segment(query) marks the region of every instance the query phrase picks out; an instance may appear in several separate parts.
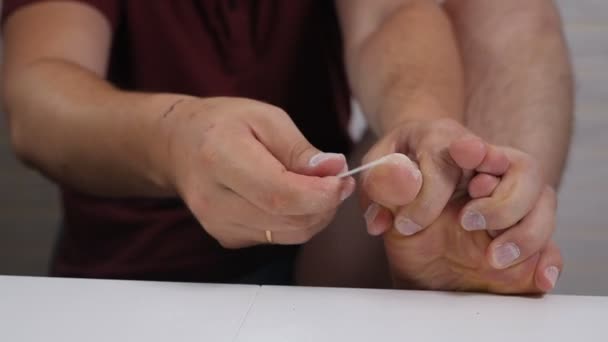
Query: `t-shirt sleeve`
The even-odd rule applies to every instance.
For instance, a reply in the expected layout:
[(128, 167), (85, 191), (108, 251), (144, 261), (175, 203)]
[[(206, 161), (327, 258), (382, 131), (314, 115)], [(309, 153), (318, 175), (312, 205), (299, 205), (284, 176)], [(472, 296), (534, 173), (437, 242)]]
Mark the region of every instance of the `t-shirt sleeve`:
[[(67, 0), (68, 1), (78, 2), (89, 5), (96, 9), (106, 17), (110, 24), (113, 30), (116, 29), (120, 15), (121, 5), (122, 0)], [(16, 11), (25, 6), (46, 1), (58, 1), (56, 0), (4, 0), (2, 3), (2, 10), (1, 21), (3, 25), (7, 18)], [(65, 2), (66, 0), (60, 0)]]

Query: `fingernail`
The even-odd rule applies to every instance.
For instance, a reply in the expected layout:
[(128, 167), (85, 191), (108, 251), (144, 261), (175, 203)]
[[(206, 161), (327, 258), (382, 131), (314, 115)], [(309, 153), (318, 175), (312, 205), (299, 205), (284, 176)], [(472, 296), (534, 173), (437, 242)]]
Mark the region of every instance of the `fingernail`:
[(506, 267), (515, 261), (520, 255), (520, 249), (516, 244), (512, 243), (505, 243), (495, 248), (493, 255), (494, 263), (497, 267), (502, 268)]
[(340, 200), (343, 201), (347, 199), (347, 198), (351, 196), (355, 189), (354, 184), (352, 184), (349, 182), (350, 183), (346, 184), (342, 190), (340, 197)]
[(486, 220), (482, 214), (473, 210), (465, 212), (462, 218), (462, 222), (461, 223), (464, 229), (468, 231), (478, 230), (482, 230), (486, 229)]
[(349, 168), (347, 163), (345, 161), (345, 164), (341, 171), (340, 172), (340, 173), (344, 173), (348, 172)]
[(369, 205), (364, 214), (364, 218), (368, 227), (373, 223), (375, 219), (379, 212), (380, 207), (377, 203), (373, 203)]
[(418, 232), (422, 229), (422, 227), (411, 220), (407, 218), (399, 218), (395, 220), (395, 228), (402, 234), (406, 236), (410, 236)]
[(554, 288), (559, 277), (559, 273), (560, 273), (559, 269), (555, 266), (551, 266), (545, 269), (545, 276), (549, 281), (551, 283), (551, 287)]
[(345, 156), (343, 154), (333, 153), (327, 153), (321, 152), (311, 157), (309, 161), (309, 165), (310, 167), (314, 167), (327, 160), (332, 159), (338, 159), (345, 160)]

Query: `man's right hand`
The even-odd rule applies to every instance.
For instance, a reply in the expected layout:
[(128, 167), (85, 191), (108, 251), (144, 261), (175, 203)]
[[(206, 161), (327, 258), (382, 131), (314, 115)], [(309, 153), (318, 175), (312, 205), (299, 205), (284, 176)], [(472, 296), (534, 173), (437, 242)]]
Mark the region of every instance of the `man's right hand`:
[[(540, 165), (529, 154), (510, 148), (490, 145), (471, 135), (465, 128), (452, 121), (412, 123), (384, 137), (370, 152), (372, 159), (394, 152), (408, 153), (416, 157), (424, 179), (421, 190), (419, 177), (414, 177), (416, 165), (410, 162), (386, 163), (367, 172), (363, 179), (363, 185), (373, 203), (366, 214), (369, 232), (375, 235), (384, 234), (387, 254), (396, 278), (409, 279), (419, 286), (444, 289), (486, 289), (503, 293), (548, 291), (554, 286), (562, 267), (562, 260), (557, 247), (551, 240), (555, 226), (555, 193), (546, 184)], [(466, 189), (470, 198), (453, 203), (452, 197)], [(408, 220), (417, 223), (415, 230), (408, 229), (411, 224), (403, 226)], [(474, 231), (485, 231), (485, 240)]]
[[(535, 293), (546, 293), (554, 287), (563, 264), (559, 248), (550, 237), (554, 227), (555, 194), (551, 189), (547, 188), (537, 203), (534, 210), (520, 223), (496, 238), (492, 238), (486, 231), (465, 231), (459, 224), (459, 217), (469, 198), (463, 197), (451, 200), (438, 219), (424, 230), (412, 236), (405, 236), (393, 228), (384, 235), (385, 247), (395, 286), (401, 288), (413, 288), (470, 291), (479, 291), (508, 294)], [(505, 234), (513, 235), (518, 231), (526, 229), (537, 235), (543, 235), (544, 246), (526, 255), (525, 249), (520, 258), (505, 268), (497, 268), (492, 261), (492, 251), (510, 239)], [(533, 237), (537, 242), (540, 238)]]
[(169, 133), (166, 140), (166, 153), (160, 158), (169, 180), (207, 232), (227, 248), (240, 248), (267, 242), (265, 231), (271, 231), (273, 242), (280, 244), (299, 244), (307, 241), (326, 226), (332, 219), (337, 207), (354, 191), (355, 183), (352, 178), (340, 179), (334, 176), (347, 168), (345, 157), (341, 154), (323, 153), (308, 142), (285, 112), (278, 108), (261, 102), (238, 98), (210, 98), (206, 99), (187, 98), (177, 101), (161, 120), (166, 121)]

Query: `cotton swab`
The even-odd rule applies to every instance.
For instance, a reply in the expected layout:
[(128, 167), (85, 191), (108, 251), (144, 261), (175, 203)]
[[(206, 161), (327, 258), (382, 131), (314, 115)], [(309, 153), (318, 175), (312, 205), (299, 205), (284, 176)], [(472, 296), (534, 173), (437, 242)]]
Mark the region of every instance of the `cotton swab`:
[(338, 174), (337, 177), (339, 178), (343, 178), (351, 176), (369, 169), (373, 168), (386, 162), (389, 158), (393, 156), (393, 154), (391, 154), (380, 158), (376, 160), (360, 166), (352, 170)]

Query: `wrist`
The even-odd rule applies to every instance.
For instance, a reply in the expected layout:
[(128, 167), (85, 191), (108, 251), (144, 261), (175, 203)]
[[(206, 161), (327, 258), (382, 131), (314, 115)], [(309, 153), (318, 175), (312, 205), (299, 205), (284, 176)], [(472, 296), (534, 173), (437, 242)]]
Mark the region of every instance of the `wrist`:
[(142, 133), (138, 137), (140, 156), (140, 174), (161, 196), (173, 196), (177, 194), (178, 190), (176, 166), (176, 138), (180, 133), (183, 124), (182, 113), (188, 101), (196, 100), (196, 98), (184, 95), (168, 94), (147, 94), (140, 97), (135, 107), (139, 115), (143, 115), (145, 124), (141, 125)]

